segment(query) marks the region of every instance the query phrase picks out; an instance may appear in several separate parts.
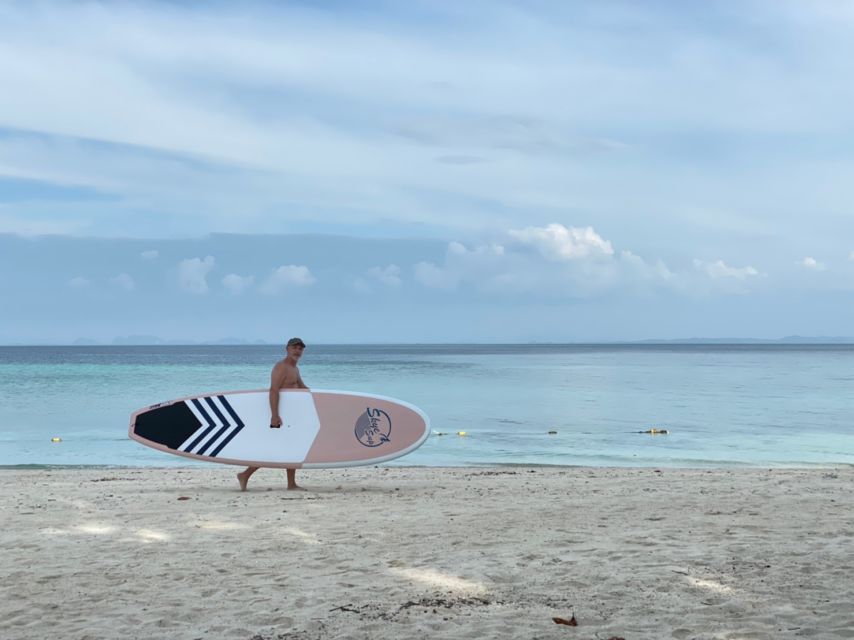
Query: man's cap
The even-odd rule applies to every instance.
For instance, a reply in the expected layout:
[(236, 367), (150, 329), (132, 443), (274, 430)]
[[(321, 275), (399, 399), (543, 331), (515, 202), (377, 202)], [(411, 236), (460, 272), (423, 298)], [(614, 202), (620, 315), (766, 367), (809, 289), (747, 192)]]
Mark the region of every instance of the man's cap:
[(295, 337), (288, 340), (287, 344), (288, 348), (290, 346), (294, 346), (296, 345), (304, 347), (306, 346), (302, 339), (297, 337)]

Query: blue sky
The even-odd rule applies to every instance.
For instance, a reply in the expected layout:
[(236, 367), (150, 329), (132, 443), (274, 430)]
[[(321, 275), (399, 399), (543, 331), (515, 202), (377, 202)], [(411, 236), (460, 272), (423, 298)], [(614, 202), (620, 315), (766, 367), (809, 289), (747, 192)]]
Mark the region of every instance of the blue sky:
[(0, 14), (0, 295), (5, 300), (0, 342), (66, 342), (82, 337), (108, 342), (117, 336), (154, 335), (169, 339), (277, 339), (295, 333), (317, 342), (583, 340), (850, 334), (854, 285), (854, 87), (853, 6), (842, 2), (495, 2), (254, 3), (2, 3)]

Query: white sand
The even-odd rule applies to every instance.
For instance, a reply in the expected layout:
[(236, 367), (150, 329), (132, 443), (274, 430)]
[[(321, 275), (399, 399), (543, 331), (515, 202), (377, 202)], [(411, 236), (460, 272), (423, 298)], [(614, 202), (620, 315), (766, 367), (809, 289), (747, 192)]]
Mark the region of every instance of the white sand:
[[(372, 468), (298, 473), (309, 492), (286, 492), (283, 472), (265, 469), (254, 476), (248, 493), (238, 493), (233, 468), (3, 471), (0, 498), (3, 522), (0, 552), (0, 638), (233, 638), (237, 639), (388, 638), (723, 638), (854, 638), (854, 469), (810, 470), (653, 470), (565, 468), (467, 469)], [(578, 627), (556, 625), (551, 618), (575, 615)]]

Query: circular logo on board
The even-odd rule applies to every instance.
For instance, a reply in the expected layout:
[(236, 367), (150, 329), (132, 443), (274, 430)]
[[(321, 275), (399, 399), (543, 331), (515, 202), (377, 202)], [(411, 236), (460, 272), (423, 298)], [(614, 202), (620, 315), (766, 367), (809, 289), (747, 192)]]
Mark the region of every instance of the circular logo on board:
[(366, 411), (360, 415), (356, 422), (355, 429), (355, 435), (358, 441), (363, 445), (369, 447), (376, 447), (386, 442), (390, 442), (391, 420), (389, 416), (385, 411), (368, 407)]

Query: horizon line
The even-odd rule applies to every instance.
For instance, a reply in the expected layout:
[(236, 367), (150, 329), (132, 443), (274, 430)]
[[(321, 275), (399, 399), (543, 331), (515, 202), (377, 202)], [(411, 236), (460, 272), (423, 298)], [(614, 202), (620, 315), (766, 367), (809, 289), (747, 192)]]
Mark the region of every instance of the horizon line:
[[(823, 336), (787, 336), (779, 338), (670, 338), (558, 341), (533, 340), (521, 342), (513, 341), (488, 342), (446, 341), (390, 342), (367, 341), (363, 342), (314, 342), (311, 346), (590, 346), (675, 345), (718, 345), (769, 344), (802, 345), (837, 345), (854, 344), (854, 337), (844, 336), (827, 337)], [(129, 342), (125, 343), (105, 342), (70, 342), (1, 343), (0, 348), (19, 347), (175, 347), (198, 346), (233, 347), (264, 346), (281, 346), (284, 342), (258, 341), (235, 342), (231, 341), (207, 341), (187, 342), (166, 340), (157, 342)]]

